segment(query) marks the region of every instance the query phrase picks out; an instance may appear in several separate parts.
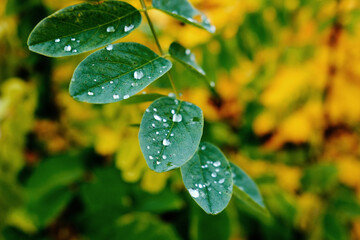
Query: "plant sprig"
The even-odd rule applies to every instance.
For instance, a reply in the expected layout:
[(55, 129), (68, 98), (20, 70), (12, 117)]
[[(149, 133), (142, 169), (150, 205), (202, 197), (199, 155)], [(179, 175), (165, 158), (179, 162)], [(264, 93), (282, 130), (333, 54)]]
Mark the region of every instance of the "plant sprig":
[[(90, 103), (103, 104), (122, 101), (132, 103), (137, 103), (156, 98), (146, 110), (141, 121), (139, 135), (140, 146), (149, 168), (157, 172), (165, 172), (173, 169), (180, 168), (185, 186), (194, 200), (209, 214), (216, 214), (222, 211), (227, 205), (232, 195), (233, 187), (241, 201), (259, 212), (259, 208), (266, 214), (266, 209), (256, 185), (241, 169), (230, 163), (221, 151), (215, 145), (201, 142), (204, 124), (204, 120), (202, 110), (194, 104), (181, 100), (170, 71), (173, 65), (172, 61), (165, 58), (165, 53), (159, 41), (153, 24), (148, 14), (148, 10), (152, 9), (159, 10), (183, 22), (213, 33), (215, 28), (204, 14), (196, 9), (186, 0), (153, 0), (151, 7), (146, 6), (144, 0), (139, 0), (143, 9), (138, 9), (125, 2), (111, 0), (94, 3), (82, 3), (59, 10), (43, 20), (36, 26), (30, 35), (28, 41), (29, 49), (40, 54), (52, 57), (70, 56), (101, 48), (88, 56), (77, 66), (70, 83), (69, 93), (76, 100)], [(137, 43), (123, 43), (111, 44), (115, 41), (129, 34), (139, 26), (142, 20), (141, 13), (145, 15), (159, 52), (160, 56), (147, 47)], [(170, 47), (168, 55), (174, 60), (184, 65), (190, 70), (204, 78), (206, 74), (196, 62), (194, 53), (174, 41)], [(145, 97), (139, 98), (136, 94), (165, 74), (168, 75), (175, 97)]]

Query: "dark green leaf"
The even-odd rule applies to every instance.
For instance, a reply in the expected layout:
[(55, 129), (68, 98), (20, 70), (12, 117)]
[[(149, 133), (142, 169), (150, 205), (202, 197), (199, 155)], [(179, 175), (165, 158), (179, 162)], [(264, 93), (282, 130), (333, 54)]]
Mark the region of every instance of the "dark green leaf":
[(321, 163), (319, 164), (313, 165), (305, 169), (303, 176), (301, 180), (302, 187), (308, 191), (314, 192), (317, 193), (321, 193), (329, 191), (334, 188), (337, 184), (338, 178), (337, 180), (338, 172), (338, 171), (335, 165), (330, 163)]
[(138, 27), (141, 21), (141, 15), (139, 11), (127, 3), (118, 1), (105, 1), (93, 3), (83, 3), (65, 8), (51, 15), (43, 20), (35, 27), (28, 40), (29, 49), (35, 52), (48, 56), (57, 57), (73, 55), (96, 49), (112, 42), (129, 34), (134, 29)]
[[(42, 195), (37, 198), (33, 198), (28, 201), (26, 207), (29, 214), (37, 226), (41, 227), (49, 225), (65, 208), (70, 201), (73, 195), (71, 191), (66, 187), (58, 187), (52, 189), (45, 194)], [(42, 181), (46, 182), (46, 178)]]
[(216, 214), (222, 211), (228, 204), (231, 198), (233, 186), (233, 180), (231, 174), (230, 165), (228, 161), (221, 151), (215, 146), (209, 143), (201, 143), (200, 147), (193, 157), (185, 164), (181, 168), (181, 170), (183, 181), (191, 196), (205, 212), (212, 214)]
[(263, 200), (259, 191), (255, 183), (244, 171), (234, 164), (230, 163), (232, 174), (234, 186), (233, 191), (234, 191), (234, 195), (243, 203), (248, 207), (252, 208), (254, 210), (263, 214), (268, 215), (268, 213), (263, 202)]
[(182, 22), (188, 23), (195, 26), (206, 30), (212, 33), (215, 32), (215, 27), (211, 25), (207, 17), (201, 12), (196, 9), (186, 0), (153, 0), (152, 3), (154, 8), (162, 11), (167, 14), (172, 16)]
[(42, 160), (28, 180), (26, 184), (26, 190), (29, 198), (38, 198), (47, 193), (55, 188), (62, 186), (66, 186), (80, 179), (83, 175), (83, 165), (80, 158), (78, 154), (67, 154)]
[(147, 47), (137, 43), (117, 43), (119, 44), (110, 45), (106, 48), (98, 51), (90, 55), (83, 61), (79, 64), (74, 73), (70, 86), (70, 94), (77, 100), (92, 103), (106, 103), (117, 102), (126, 99), (142, 90), (151, 83), (166, 73), (172, 66), (170, 61), (157, 55)]
[(204, 77), (205, 73), (203, 69), (195, 62), (195, 58), (194, 54), (192, 54), (190, 50), (185, 48), (177, 42), (173, 42), (170, 46), (169, 51), (170, 54), (172, 58), (173, 58), (184, 65), (186, 67), (192, 71)]
[(136, 104), (140, 103), (153, 101), (161, 97), (164, 97), (164, 95), (160, 94), (153, 93), (155, 94), (143, 94), (135, 95), (133, 96), (128, 99), (122, 101), (123, 104)]
[(200, 142), (203, 130), (203, 115), (201, 109), (193, 104), (168, 97), (163, 97), (152, 103), (145, 113), (141, 122), (139, 135), (140, 147), (149, 167), (156, 172), (164, 172), (181, 166), (194, 155)]

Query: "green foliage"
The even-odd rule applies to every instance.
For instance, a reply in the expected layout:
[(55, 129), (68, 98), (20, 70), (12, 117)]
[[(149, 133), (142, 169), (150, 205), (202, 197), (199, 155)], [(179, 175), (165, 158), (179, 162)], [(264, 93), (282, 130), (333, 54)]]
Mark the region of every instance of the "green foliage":
[(170, 55), (177, 61), (181, 63), (190, 70), (202, 76), (203, 78), (205, 75), (205, 73), (203, 69), (197, 64), (195, 60), (195, 56), (190, 50), (185, 48), (177, 42), (173, 42), (170, 46), (169, 51)]
[(151, 83), (162, 76), (171, 68), (172, 64), (170, 61), (159, 56), (145, 46), (135, 43), (118, 43), (107, 47), (92, 54), (79, 64), (74, 73), (70, 86), (70, 95), (77, 100), (92, 103), (106, 103), (117, 102), (126, 99), (142, 90)]
[(146, 111), (141, 122), (139, 134), (140, 147), (149, 167), (156, 172), (164, 172), (181, 166), (192, 157), (200, 142), (203, 129), (203, 115), (201, 109), (193, 104), (168, 97), (164, 97), (153, 102)]
[[(106, 46), (90, 55), (78, 65), (71, 80), (69, 92), (72, 97), (78, 101), (103, 104), (121, 101), (130, 104), (155, 100), (145, 112), (140, 125), (139, 138), (140, 146), (149, 168), (157, 172), (164, 172), (180, 167), (184, 183), (193, 198), (207, 213), (218, 214), (227, 206), (231, 198), (233, 187), (232, 167), (235, 175), (234, 180), (238, 197), (247, 205), (264, 210), (264, 205), (254, 182), (241, 170), (231, 165), (219, 149), (210, 143), (204, 143), (199, 146), (203, 131), (204, 123), (202, 110), (191, 103), (180, 100), (169, 72), (173, 63), (166, 58), (168, 54), (163, 53), (147, 11), (145, 3), (141, 0), (142, 5), (153, 35), (162, 56), (157, 55), (153, 51), (138, 43), (111, 43), (127, 35), (141, 23), (140, 11), (126, 3), (117, 1), (108, 1), (80, 4), (65, 8), (47, 17), (36, 26), (29, 38), (28, 43), (30, 50), (48, 56), (57, 57), (74, 55)], [(94, 172), (92, 181), (81, 188), (81, 197), (87, 210), (87, 216), (91, 216), (94, 212), (100, 212), (105, 218), (110, 214), (113, 224), (106, 227), (106, 231), (92, 232), (100, 239), (106, 239), (110, 236), (114, 239), (144, 239), (176, 239), (168, 228), (158, 222), (142, 216), (129, 219), (125, 216), (116, 220), (116, 214), (125, 211), (126, 201), (123, 197), (126, 187), (121, 184), (120, 176), (111, 169)], [(38, 225), (46, 225), (56, 216), (72, 198), (72, 194), (67, 185), (83, 176), (81, 163), (70, 157), (67, 161), (50, 160), (45, 162), (28, 181), (30, 199), (37, 199), (37, 203), (31, 206), (32, 212), (38, 212)], [(215, 29), (204, 14), (197, 10), (186, 0), (169, 1), (165, 0), (153, 0), (153, 8), (164, 12), (185, 23), (213, 32)], [(197, 64), (191, 51), (175, 42), (170, 46), (169, 55), (184, 65), (191, 71), (204, 77), (206, 73)], [(168, 72), (176, 97), (163, 97), (159, 94), (133, 96)], [(127, 236), (128, 229), (137, 228), (141, 225), (143, 229), (136, 235)], [(41, 205), (54, 198), (57, 194), (58, 198), (42, 210)], [(116, 221), (125, 222), (129, 226), (116, 227)], [(108, 182), (115, 182), (119, 185), (103, 188)], [(159, 212), (165, 209), (160, 207), (152, 209)], [(165, 208), (172, 208), (180, 203), (176, 203)], [(86, 224), (97, 225), (97, 220)], [(145, 204), (141, 208), (149, 209)]]
[(181, 167), (181, 171), (184, 183), (189, 192), (192, 197), (204, 211), (210, 214), (216, 214), (222, 211), (228, 204), (231, 198), (233, 183), (230, 166), (228, 161), (221, 151), (215, 146), (209, 143), (201, 143), (200, 147), (192, 158), (185, 164)]
[(216, 32), (215, 31), (215, 27), (211, 25), (207, 17), (202, 13), (196, 9), (186, 0), (171, 0), (173, 1), (165, 0), (153, 0), (152, 3), (154, 7), (175, 18), (182, 22), (187, 23), (206, 30), (212, 33)]
[(56, 57), (75, 55), (101, 47), (127, 35), (133, 30), (138, 27), (141, 21), (141, 16), (138, 10), (125, 2), (113, 1), (106, 1), (102, 3), (83, 3), (65, 8), (51, 15), (40, 22), (35, 28), (28, 39), (28, 43), (30, 50), (47, 56)]

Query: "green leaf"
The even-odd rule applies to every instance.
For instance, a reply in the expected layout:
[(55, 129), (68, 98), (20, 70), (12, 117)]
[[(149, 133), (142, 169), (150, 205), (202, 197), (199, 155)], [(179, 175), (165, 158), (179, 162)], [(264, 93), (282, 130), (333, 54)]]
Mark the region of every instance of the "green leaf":
[(183, 181), (191, 196), (206, 213), (213, 214), (217, 214), (223, 210), (228, 204), (231, 198), (233, 186), (233, 180), (231, 174), (230, 165), (228, 161), (221, 151), (221, 150), (212, 144), (208, 143), (201, 143), (200, 147), (193, 157), (185, 164), (181, 168), (181, 170)]
[(138, 43), (117, 43), (119, 44), (110, 45), (106, 48), (98, 51), (90, 55), (78, 65), (74, 73), (69, 89), (70, 93), (76, 100), (91, 103), (106, 103), (117, 102), (126, 99), (142, 90), (154, 81), (162, 76), (172, 67), (172, 63), (168, 60), (159, 56), (148, 48)]
[(160, 94), (152, 93), (154, 94), (143, 94), (135, 95), (131, 97), (128, 99), (122, 101), (123, 104), (137, 104), (145, 102), (151, 102), (161, 97), (164, 97), (164, 95)]
[[(52, 189), (43, 195), (39, 196), (39, 198), (33, 199), (28, 200), (26, 208), (29, 214), (38, 227), (42, 228), (41, 227), (49, 225), (54, 219), (58, 217), (60, 213), (64, 210), (73, 197), (73, 193), (66, 187), (59, 187)], [(43, 180), (46, 181), (46, 179)]]
[(187, 23), (206, 30), (212, 33), (214, 33), (216, 29), (210, 23), (207, 17), (201, 12), (196, 9), (186, 0), (153, 0), (152, 3), (153, 7), (164, 12), (165, 13), (172, 16), (182, 22)]
[(159, 172), (164, 172), (181, 166), (194, 155), (200, 142), (203, 130), (203, 115), (201, 109), (193, 104), (168, 97), (163, 97), (153, 102), (145, 112), (141, 122), (139, 135), (140, 147), (150, 169)]
[(232, 174), (234, 186), (233, 190), (234, 194), (241, 202), (255, 211), (268, 216), (268, 212), (265, 206), (261, 195), (255, 183), (244, 171), (234, 164), (230, 163)]
[(174, 42), (170, 45), (169, 52), (172, 58), (181, 63), (190, 70), (204, 77), (205, 73), (203, 69), (195, 62), (195, 56), (196, 55), (192, 54), (190, 50), (185, 48), (177, 42)]
[(28, 180), (26, 184), (26, 191), (29, 198), (34, 199), (38, 198), (46, 194), (54, 189), (58, 187), (65, 186), (69, 185), (80, 179), (83, 175), (84, 171), (83, 166), (81, 159), (78, 154), (64, 154), (66, 155), (61, 155), (47, 159), (42, 160)]
[(51, 15), (43, 20), (35, 27), (28, 40), (29, 50), (48, 56), (55, 57), (59, 57), (79, 54), (88, 51), (104, 46), (114, 41), (127, 35), (133, 30), (138, 27), (141, 21), (141, 16), (140, 12), (128, 3), (117, 1), (105, 1), (93, 3), (83, 3), (65, 8)]

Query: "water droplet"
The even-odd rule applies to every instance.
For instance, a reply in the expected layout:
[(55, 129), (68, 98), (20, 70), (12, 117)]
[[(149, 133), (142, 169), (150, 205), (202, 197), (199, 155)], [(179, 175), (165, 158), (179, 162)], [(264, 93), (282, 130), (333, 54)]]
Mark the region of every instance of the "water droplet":
[(111, 32), (115, 32), (115, 28), (112, 26), (108, 26), (110, 27), (107, 27), (106, 31), (110, 33)]
[(95, 95), (94, 94), (93, 92), (89, 91), (88, 90), (88, 95), (91, 96)]
[(215, 32), (216, 31), (216, 27), (215, 26), (211, 26), (210, 29), (211, 32)]
[(199, 191), (196, 189), (190, 189), (192, 188), (188, 189), (190, 195), (194, 198), (198, 198), (199, 196)]
[(56, 44), (57, 43), (60, 42), (60, 41), (59, 37), (58, 39), (55, 39)]
[(94, 82), (98, 81), (96, 80), (98, 79), (94, 79)]
[(165, 123), (162, 125), (165, 127), (169, 127), (169, 124)]
[(174, 133), (171, 133), (170, 136), (174, 136)]
[(136, 79), (140, 79), (144, 77), (144, 73), (140, 70), (138, 70), (134, 72), (134, 78)]
[(76, 53), (79, 52), (75, 49), (71, 51), (74, 53)]
[(110, 81), (110, 84), (113, 84), (113, 81)]
[(175, 98), (176, 97), (175, 93), (170, 92), (168, 95), (168, 97)]
[(104, 85), (103, 87), (102, 85), (102, 89), (105, 89)]
[(157, 131), (156, 134), (157, 135), (160, 133)]
[(128, 25), (130, 26), (125, 26), (124, 28), (124, 32), (127, 32), (133, 29), (134, 27), (134, 25), (132, 24)]
[(70, 45), (68, 45), (64, 47), (64, 51), (70, 52), (72, 48)]
[(223, 193), (219, 192), (217, 192), (221, 195)]
[(168, 157), (165, 155), (163, 155), (162, 158), (165, 159)]
[(177, 106), (179, 102), (176, 98), (174, 101)]
[(76, 39), (75, 38), (71, 38), (71, 41), (75, 41)]
[(170, 113), (175, 114), (175, 110), (174, 109), (170, 111), (172, 112)]
[(212, 173), (211, 176), (215, 178), (217, 175), (216, 173)]
[(219, 172), (221, 170), (217, 168), (216, 167), (215, 172)]
[(154, 123), (152, 123), (152, 126), (153, 128), (156, 127)]
[(219, 167), (221, 165), (220, 161), (217, 161), (213, 163), (214, 168), (215, 167)]
[(111, 44), (107, 46), (106, 49), (106, 50), (110, 51), (113, 50), (113, 45)]
[(156, 161), (156, 164), (159, 165), (160, 163), (160, 161)]
[(148, 159), (153, 160), (153, 157), (151, 156), (148, 157), (150, 158)]
[(134, 87), (138, 85), (138, 84), (133, 82), (132, 84), (131, 82), (131, 86)]
[(153, 108), (153, 111), (157, 112), (157, 109), (155, 108)]
[(191, 53), (192, 52), (188, 49), (186, 49), (186, 55), (190, 55)]
[(131, 96), (128, 95), (125, 95), (124, 94), (123, 99), (127, 99)]
[(161, 117), (156, 114), (154, 114), (154, 119), (158, 121), (161, 121), (163, 119)]
[(181, 122), (182, 120), (182, 115), (180, 114), (173, 114), (172, 120), (174, 121), (172, 122)]
[(164, 146), (169, 146), (171, 144), (169, 140), (167, 139), (163, 139), (163, 142), (162, 142)]
[(150, 112), (150, 110), (148, 108), (144, 111), (149, 112)]
[(211, 81), (210, 84), (211, 87), (215, 87), (215, 82), (213, 81)]
[(202, 150), (204, 151), (206, 148), (206, 146), (202, 146), (201, 149)]
[(77, 43), (80, 43), (80, 40), (76, 40)]
[(118, 94), (114, 94), (113, 97), (113, 99), (120, 99), (120, 96)]
[(223, 178), (219, 180), (219, 184), (221, 184), (225, 182), (225, 178)]
[(150, 146), (147, 146), (147, 149), (150, 149)]

